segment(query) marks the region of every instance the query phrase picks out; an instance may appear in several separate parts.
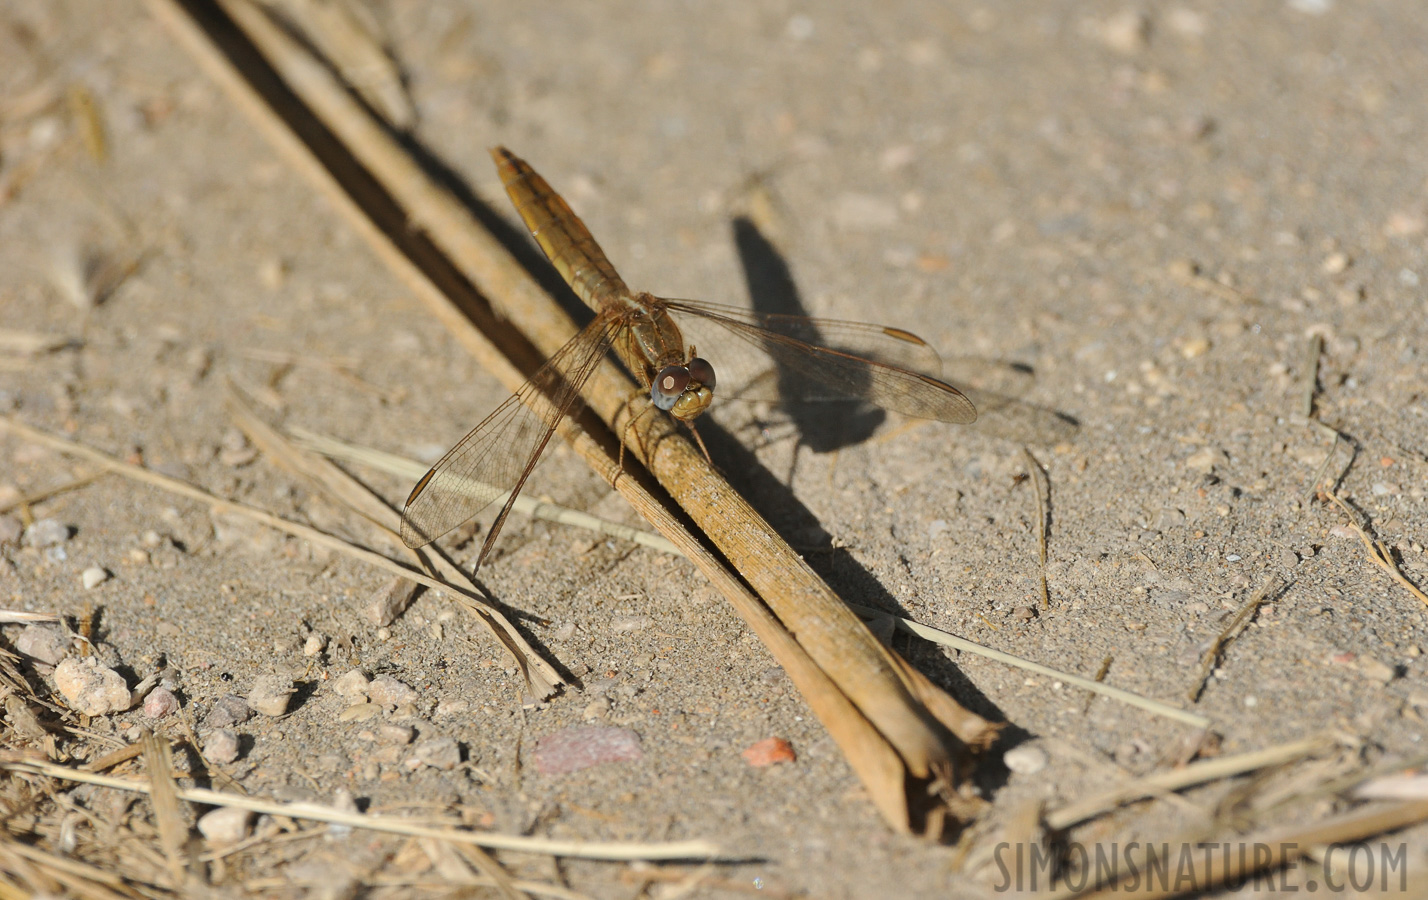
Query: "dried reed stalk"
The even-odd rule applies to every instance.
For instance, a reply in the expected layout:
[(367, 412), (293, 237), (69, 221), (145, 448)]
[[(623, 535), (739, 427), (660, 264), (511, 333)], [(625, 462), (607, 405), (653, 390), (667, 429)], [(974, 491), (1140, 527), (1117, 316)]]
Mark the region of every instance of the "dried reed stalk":
[[(636, 417), (644, 404), (629, 402), (635, 385), (609, 360), (591, 378), (583, 399), (614, 435), (635, 434), (627, 453), (647, 468), (734, 568), (730, 571), (627, 471), (621, 472), (606, 449), (567, 420), (560, 431), (584, 458), (705, 573), (773, 651), (842, 748), (889, 824), (900, 830), (939, 833), (948, 813), (966, 814), (951, 789), (962, 757), (994, 739), (996, 727), (963, 709), (877, 641), (842, 601), (719, 475), (663, 415)], [(148, 0), (148, 7), (297, 169), (323, 190), (378, 254), (467, 348), (511, 390), (544, 358), (565, 343), (575, 330), (570, 320), (496, 240), (350, 97), (342, 86), (260, 10), (243, 0), (221, 0), (222, 12), (198, 1), (180, 8), (174, 0)]]

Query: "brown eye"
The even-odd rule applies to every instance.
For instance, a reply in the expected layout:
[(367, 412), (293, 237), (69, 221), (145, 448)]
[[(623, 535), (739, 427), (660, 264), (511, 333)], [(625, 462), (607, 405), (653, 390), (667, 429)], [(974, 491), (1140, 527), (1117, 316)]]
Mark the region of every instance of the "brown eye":
[(691, 379), (690, 371), (684, 366), (667, 366), (658, 373), (651, 385), (651, 401), (660, 409), (666, 411), (671, 409), (687, 387)]
[(688, 362), (687, 370), (691, 379), (712, 390), (715, 386), (716, 378), (714, 368), (706, 359), (695, 357)]

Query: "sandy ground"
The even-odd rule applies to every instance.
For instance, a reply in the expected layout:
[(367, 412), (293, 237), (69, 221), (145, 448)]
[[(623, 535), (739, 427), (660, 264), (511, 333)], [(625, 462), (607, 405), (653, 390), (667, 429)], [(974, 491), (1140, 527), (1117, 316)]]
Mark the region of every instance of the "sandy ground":
[[(1002, 428), (912, 424), (890, 415), (872, 436), (829, 453), (779, 410), (724, 409), (715, 452), (795, 546), (847, 548), (808, 557), (844, 596), (1084, 676), (1148, 696), (1184, 705), (1201, 655), (1238, 606), (1274, 575), (1285, 585), (1227, 652), (1197, 704), (1231, 754), (1332, 730), (1363, 740), (1365, 764), (1417, 757), (1423, 749), (1428, 609), (1370, 563), (1342, 513), (1312, 495), (1325, 457), (1350, 501), (1416, 584), (1428, 583), (1428, 329), (1423, 298), (1428, 272), (1428, 19), (1414, 0), (1235, 3), (975, 3), (489, 4), (392, 0), (371, 5), (408, 77), (422, 142), (496, 212), (514, 222), (485, 151), (500, 142), (530, 160), (579, 211), (631, 285), (666, 295), (746, 305), (749, 283), (733, 220), (752, 209), (809, 314), (896, 324), (924, 335), (961, 372), (1029, 365), (1036, 377), (1021, 399), (1079, 420), (1070, 440)], [(890, 834), (830, 740), (769, 656), (688, 563), (560, 527), (513, 518), (483, 576), (537, 644), (586, 687), (524, 708), (521, 681), (486, 635), (429, 594), (381, 633), (360, 612), (385, 575), (128, 481), (107, 477), (34, 506), (73, 531), (56, 551), (3, 543), (0, 594), (12, 609), (100, 614), (98, 635), (131, 677), (165, 666), (194, 717), (274, 670), (305, 685), (288, 716), (247, 720), (234, 776), (253, 794), (328, 802), (343, 789), (374, 811), (456, 808), (498, 829), (598, 840), (709, 837), (756, 862), (719, 870), (736, 884), (833, 898), (991, 893), (996, 872), (964, 873), (961, 852)], [(73, 340), (58, 350), (0, 355), (0, 405), (17, 419), (303, 521), (332, 520), (301, 486), (226, 436), (225, 377), (260, 395), (274, 420), (430, 461), (505, 396), (135, 3), (0, 3), (0, 324)], [(898, 644), (956, 697), (1047, 752), (1045, 770), (991, 779), (987, 838), (1029, 802), (1062, 803), (1173, 763), (1191, 729), (971, 655)], [(332, 680), (355, 667), (395, 678), (418, 691), (417, 735), (458, 739), (464, 764), (411, 772), (379, 721), (346, 722)], [(546, 777), (527, 764), (536, 740), (594, 713), (640, 734), (643, 760)], [(299, 841), (230, 861), (230, 875), (323, 878), (352, 864), (379, 871), (396, 844), (360, 835)], [(1215, 815), (1227, 784), (1123, 811), (1072, 834), (1086, 842), (1232, 833)], [(527, 491), (633, 525), (637, 518), (564, 447), (553, 447)], [(63, 483), (90, 466), (0, 436), (0, 485), (11, 497)], [(635, 896), (623, 864), (531, 861), (516, 868), (599, 898)], [(1036, 511), (1023, 444), (1048, 468), (1050, 608), (1025, 621), (1018, 608), (1039, 606)], [(72, 282), (90, 260), (132, 272), (90, 309), (76, 307)], [(739, 751), (770, 735), (792, 742), (798, 762), (753, 770)], [(89, 95), (107, 136), (103, 162), (86, 151), (73, 88)], [(1312, 413), (1343, 440), (1302, 416), (1309, 336), (1323, 339)], [(138, 712), (94, 720), (92, 728), (123, 737)], [(1343, 806), (1327, 800), (1286, 813), (1300, 822)], [(1409, 833), (1411, 866), (1428, 865), (1420, 830)], [(86, 591), (80, 573), (94, 565), (113, 577)], [(395, 501), (410, 484), (369, 475)], [(301, 652), (311, 632), (330, 641), (319, 656)]]

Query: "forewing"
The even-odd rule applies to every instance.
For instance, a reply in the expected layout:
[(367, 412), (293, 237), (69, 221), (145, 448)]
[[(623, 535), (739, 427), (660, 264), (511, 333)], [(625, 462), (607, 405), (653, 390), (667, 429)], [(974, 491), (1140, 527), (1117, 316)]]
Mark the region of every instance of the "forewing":
[(782, 399), (862, 399), (881, 407), (908, 415), (962, 424), (976, 421), (976, 407), (960, 391), (938, 379), (942, 364), (934, 349), (915, 335), (898, 329), (863, 323), (769, 314), (689, 300), (665, 300), (701, 356), (710, 360), (724, 385), (720, 350), (707, 338), (693, 339), (701, 332), (700, 322), (712, 323), (758, 349), (786, 377), (779, 377), (780, 391), (796, 390), (799, 395)]
[(610, 316), (598, 318), (562, 348), (519, 389), (447, 453), (415, 486), (404, 507), (401, 524), (402, 539), (410, 547), (422, 547), (463, 523), (491, 503), (505, 496), (505, 506), (491, 527), (476, 565), (484, 560), (502, 526), (512, 504), (562, 416), (566, 415), (578, 399), (580, 387), (608, 350), (617, 324)]

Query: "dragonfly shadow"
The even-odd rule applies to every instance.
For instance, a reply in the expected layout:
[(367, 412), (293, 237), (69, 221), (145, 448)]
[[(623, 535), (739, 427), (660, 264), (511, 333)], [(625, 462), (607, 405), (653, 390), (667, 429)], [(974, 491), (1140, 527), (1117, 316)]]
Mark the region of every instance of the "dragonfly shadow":
[[(798, 433), (798, 443), (818, 453), (826, 453), (867, 440), (887, 416), (883, 410), (863, 400), (826, 400), (814, 401), (787, 399), (815, 395), (817, 386), (810, 384), (806, 376), (781, 364), (769, 376), (776, 379), (780, 406)], [(740, 216), (731, 221), (733, 237), (753, 309), (762, 314), (808, 316), (790, 270), (782, 255), (749, 218)], [(802, 339), (815, 344), (823, 344), (818, 334), (803, 334)]]

